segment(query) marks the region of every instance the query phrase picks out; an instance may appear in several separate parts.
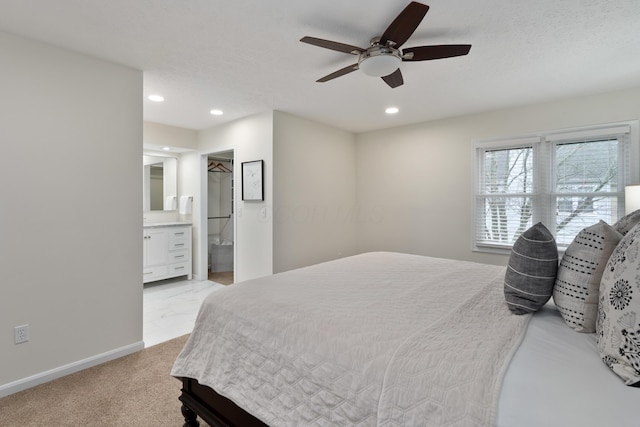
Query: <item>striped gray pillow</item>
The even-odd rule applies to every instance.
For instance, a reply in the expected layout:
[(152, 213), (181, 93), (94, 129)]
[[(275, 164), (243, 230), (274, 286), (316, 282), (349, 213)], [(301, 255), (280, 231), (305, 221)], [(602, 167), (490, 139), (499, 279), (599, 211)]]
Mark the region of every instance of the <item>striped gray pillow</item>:
[(526, 231), (518, 238), (513, 246), (505, 274), (504, 293), (509, 309), (516, 314), (525, 314), (537, 311), (549, 300), (552, 294), (558, 267), (558, 258), (557, 245), (551, 232), (541, 223), (537, 223)]

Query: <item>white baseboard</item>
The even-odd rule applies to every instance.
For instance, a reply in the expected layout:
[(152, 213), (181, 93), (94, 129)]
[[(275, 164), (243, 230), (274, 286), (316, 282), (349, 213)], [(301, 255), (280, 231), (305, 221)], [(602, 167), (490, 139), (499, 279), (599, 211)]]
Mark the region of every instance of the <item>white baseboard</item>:
[(0, 398), (4, 397), (49, 381), (101, 364), (130, 354), (144, 349), (144, 341), (139, 342), (112, 350), (104, 353), (69, 364), (9, 383), (0, 386)]

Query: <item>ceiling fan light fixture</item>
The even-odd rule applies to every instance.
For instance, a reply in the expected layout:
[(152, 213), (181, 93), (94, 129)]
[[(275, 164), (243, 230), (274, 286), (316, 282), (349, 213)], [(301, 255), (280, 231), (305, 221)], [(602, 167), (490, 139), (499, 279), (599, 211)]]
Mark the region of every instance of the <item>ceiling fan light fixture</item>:
[(386, 76), (391, 74), (398, 69), (402, 61), (397, 51), (387, 51), (382, 50), (378, 51), (367, 52), (361, 55), (359, 63), (359, 68), (366, 74), (371, 76), (380, 77)]

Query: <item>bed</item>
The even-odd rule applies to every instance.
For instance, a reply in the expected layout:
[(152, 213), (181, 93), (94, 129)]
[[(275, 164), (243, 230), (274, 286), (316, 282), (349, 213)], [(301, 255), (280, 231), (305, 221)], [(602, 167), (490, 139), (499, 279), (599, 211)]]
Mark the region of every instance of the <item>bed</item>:
[(182, 409), (186, 426), (198, 426), (197, 415), (211, 425), (245, 426), (270, 425), (454, 426), (627, 425), (636, 421), (640, 390), (626, 387), (599, 358), (593, 334), (576, 333), (566, 325), (551, 301), (535, 314), (513, 315), (504, 302), (505, 267), (388, 252), (376, 252), (357, 255), (237, 284), (211, 294), (202, 305), (193, 332), (174, 365), (171, 374), (182, 381)]

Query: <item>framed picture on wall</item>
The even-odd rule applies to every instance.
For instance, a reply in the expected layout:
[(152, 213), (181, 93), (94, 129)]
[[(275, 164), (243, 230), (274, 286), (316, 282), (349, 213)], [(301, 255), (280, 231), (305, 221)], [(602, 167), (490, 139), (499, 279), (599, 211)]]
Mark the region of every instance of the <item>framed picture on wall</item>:
[(263, 168), (263, 160), (255, 160), (257, 161), (242, 162), (241, 166), (242, 178), (242, 200), (247, 201), (264, 201)]

